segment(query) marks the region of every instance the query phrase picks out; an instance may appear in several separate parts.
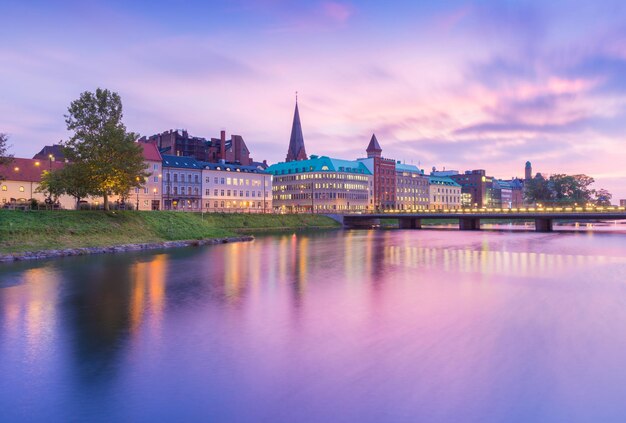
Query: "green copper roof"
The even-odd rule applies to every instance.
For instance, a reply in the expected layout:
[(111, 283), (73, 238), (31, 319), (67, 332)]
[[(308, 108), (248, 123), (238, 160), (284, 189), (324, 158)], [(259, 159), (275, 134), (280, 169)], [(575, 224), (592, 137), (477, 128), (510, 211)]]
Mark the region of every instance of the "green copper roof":
[(423, 170), (420, 170), (417, 166), (410, 164), (396, 163), (396, 171), (410, 172), (424, 174)]
[(448, 177), (443, 177), (430, 175), (428, 178), (429, 178), (429, 184), (434, 185), (432, 184), (449, 186), (462, 187), (456, 182)]
[(305, 160), (286, 162), (282, 162), (268, 166), (267, 172), (275, 175), (294, 174), (309, 172), (339, 172), (372, 175), (364, 164), (358, 161), (345, 160), (332, 158), (325, 156), (320, 157), (312, 155), (309, 159)]

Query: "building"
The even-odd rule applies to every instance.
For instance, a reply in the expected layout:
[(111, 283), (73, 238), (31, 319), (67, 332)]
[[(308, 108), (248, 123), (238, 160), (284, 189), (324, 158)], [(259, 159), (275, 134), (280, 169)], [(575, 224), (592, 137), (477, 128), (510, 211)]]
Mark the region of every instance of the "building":
[(178, 156), (170, 155), (162, 155), (162, 187), (163, 209), (168, 210), (195, 211), (201, 211), (202, 203), (202, 176), (203, 165), (193, 157)]
[(530, 161), (527, 161), (525, 165), (525, 180), (529, 180), (532, 179), (532, 166)]
[(201, 162), (202, 170), (202, 206), (204, 211), (214, 212), (272, 213), (272, 175), (258, 167), (236, 165), (224, 163), (215, 163)]
[(176, 130), (168, 131), (148, 137), (143, 137), (138, 141), (155, 143), (161, 152), (166, 155), (192, 157), (199, 161), (214, 163), (224, 162), (248, 166), (253, 165), (253, 160), (250, 156), (250, 152), (243, 138), (239, 135), (233, 135), (227, 141), (225, 131), (221, 131), (220, 138), (212, 138), (208, 140), (202, 137), (190, 136), (187, 130)]
[(462, 190), (461, 186), (449, 177), (431, 175), (428, 177), (429, 187), (429, 209), (436, 210), (456, 210), (461, 208), (461, 196)]
[(159, 151), (155, 143), (147, 143), (141, 142), (137, 144), (141, 147), (146, 167), (146, 172), (150, 174), (145, 179), (143, 187), (135, 188), (129, 197), (129, 201), (134, 203), (135, 209), (142, 210), (160, 210), (162, 206), (162, 195), (163, 191), (162, 174), (162, 170), (163, 160)]
[(270, 166), (267, 170), (273, 177), (273, 206), (275, 211), (283, 213), (312, 212), (319, 213), (357, 211), (363, 211), (370, 208), (370, 194), (372, 187), (372, 175), (368, 168), (360, 161), (355, 161), (336, 159), (324, 156), (320, 157), (313, 155), (309, 159), (279, 163)]
[(32, 157), (34, 159), (42, 161), (50, 160), (54, 161), (65, 162), (65, 154), (62, 145), (58, 144), (53, 144), (55, 145), (46, 146), (42, 148), (42, 150)]
[[(48, 159), (44, 160), (19, 158), (15, 158), (8, 164), (0, 165), (0, 176), (5, 179), (0, 180), (0, 207), (10, 207), (14, 206), (25, 205), (34, 199), (41, 203), (45, 202), (46, 196), (42, 193), (36, 192), (40, 184), (42, 175), (45, 171), (62, 169), (66, 163)], [(71, 197), (65, 195), (58, 198), (59, 206), (66, 209), (74, 209), (76, 206), (75, 200)]]
[(619, 201), (620, 207), (626, 207), (626, 199), (620, 199)]
[(424, 171), (413, 165), (402, 164), (398, 161), (395, 166), (396, 174), (396, 209), (403, 210), (423, 210), (428, 209), (430, 193), (428, 176), (424, 175)]
[(494, 178), (486, 175), (485, 170), (479, 169), (466, 172), (462, 174), (450, 175), (449, 177), (461, 186), (463, 193), (471, 194), (471, 201), (470, 206), (480, 208), (497, 208), (501, 200), (499, 200), (500, 194), (495, 191), (499, 188), (493, 186)]
[(500, 188), (501, 202), (501, 208), (509, 209), (514, 208), (518, 208), (523, 206), (523, 182), (516, 178), (509, 180), (496, 180)]
[(289, 145), (288, 150), (286, 157), (286, 162), (305, 160), (309, 159), (308, 158), (305, 148), (302, 128), (299, 113), (297, 100), (296, 98), (296, 102), (292, 127)]
[(368, 169), (373, 176), (373, 196), (372, 200), (374, 210), (380, 210), (395, 209), (396, 203), (396, 161), (392, 159), (382, 158), (382, 149), (374, 133), (373, 134), (366, 150), (367, 154), (367, 158), (363, 159), (359, 159)]

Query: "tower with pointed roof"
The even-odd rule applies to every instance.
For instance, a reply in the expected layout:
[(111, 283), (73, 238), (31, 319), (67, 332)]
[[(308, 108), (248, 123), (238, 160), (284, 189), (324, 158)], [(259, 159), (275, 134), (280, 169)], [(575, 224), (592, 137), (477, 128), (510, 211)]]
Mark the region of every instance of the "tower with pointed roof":
[(382, 148), (381, 148), (375, 135), (376, 134), (372, 134), (372, 136), (368, 146), (366, 150), (368, 158), (381, 157), (382, 152)]
[(286, 162), (305, 160), (309, 159), (305, 150), (302, 128), (299, 114), (297, 98), (296, 96), (296, 102), (293, 121), (290, 139), (289, 146), (286, 158)]

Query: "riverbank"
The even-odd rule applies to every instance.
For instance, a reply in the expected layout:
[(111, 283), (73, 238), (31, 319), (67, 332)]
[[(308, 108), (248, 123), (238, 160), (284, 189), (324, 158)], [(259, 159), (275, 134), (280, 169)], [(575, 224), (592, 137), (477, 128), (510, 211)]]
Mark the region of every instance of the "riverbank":
[(111, 248), (120, 250), (127, 249), (163, 248), (165, 243), (177, 241), (197, 244), (201, 240), (227, 240), (240, 238), (239, 233), (254, 234), (254, 230), (324, 228), (335, 228), (340, 226), (334, 221), (324, 216), (300, 214), (296, 215), (252, 214), (208, 214), (161, 211), (113, 211), (109, 212), (95, 211), (16, 211), (0, 210), (0, 256), (37, 257), (47, 252), (54, 256), (75, 255), (69, 252), (77, 249), (77, 253), (88, 254), (88, 249), (101, 249), (97, 252), (108, 252)]

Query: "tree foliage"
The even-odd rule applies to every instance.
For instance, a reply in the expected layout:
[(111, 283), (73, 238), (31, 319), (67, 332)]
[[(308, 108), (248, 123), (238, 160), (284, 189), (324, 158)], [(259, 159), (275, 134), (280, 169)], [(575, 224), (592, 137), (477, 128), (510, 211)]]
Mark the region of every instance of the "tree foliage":
[(122, 121), (122, 104), (120, 96), (116, 93), (98, 88), (95, 92), (83, 92), (78, 99), (70, 104), (66, 118), (67, 129), (73, 132), (72, 137), (64, 143), (66, 157), (77, 166), (84, 178), (83, 172), (89, 175), (88, 194), (102, 196), (105, 210), (109, 207), (109, 196), (115, 194), (125, 197), (130, 189), (141, 186), (147, 174), (140, 147), (134, 142), (139, 135), (127, 131)]
[[(8, 153), (9, 146), (8, 143), (8, 135), (4, 133), (0, 133), (0, 166), (9, 164), (12, 160), (13, 156)], [(4, 179), (2, 174), (0, 174), (0, 180)]]
[(611, 204), (612, 194), (607, 190), (602, 188), (602, 189), (597, 190), (595, 193), (595, 204), (598, 206), (610, 206)]
[[(561, 206), (584, 205), (592, 202), (597, 203), (597, 192), (590, 187), (594, 182), (593, 178), (583, 174), (574, 175), (558, 174), (552, 175), (547, 179), (539, 173), (536, 177), (525, 182), (524, 191), (525, 202), (532, 204), (541, 204), (555, 206)], [(608, 196), (609, 205), (611, 196), (606, 190), (600, 190), (605, 191)], [(602, 197), (606, 200), (606, 194)]]

